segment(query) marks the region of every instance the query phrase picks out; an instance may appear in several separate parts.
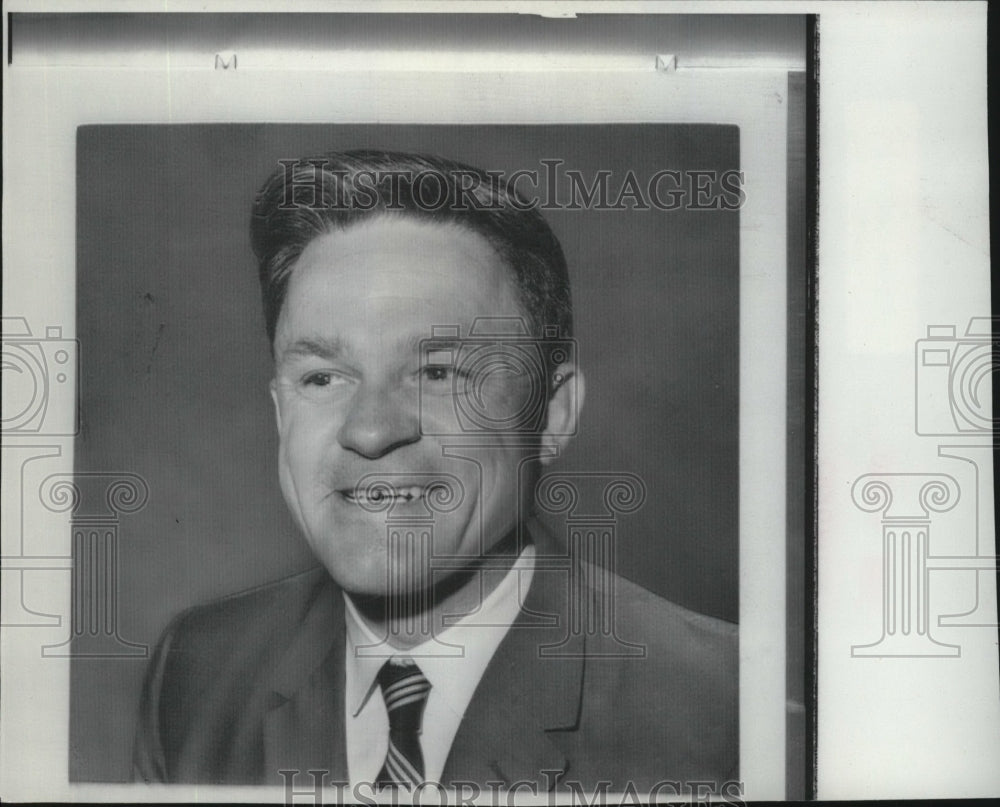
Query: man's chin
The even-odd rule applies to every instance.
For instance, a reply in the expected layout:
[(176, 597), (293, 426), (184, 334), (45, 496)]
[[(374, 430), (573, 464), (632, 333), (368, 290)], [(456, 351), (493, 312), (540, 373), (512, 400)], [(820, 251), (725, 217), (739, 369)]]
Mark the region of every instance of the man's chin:
[(394, 555), (395, 563), (389, 564), (389, 555), (382, 547), (375, 551), (356, 553), (344, 548), (314, 552), (333, 580), (338, 586), (353, 597), (389, 599), (411, 597), (430, 586), (431, 576), (428, 559), (414, 563), (416, 553), (406, 556)]
[(416, 619), (422, 614), (429, 613), (433, 608), (434, 595), (431, 587), (415, 587), (404, 591), (397, 588), (389, 589), (384, 579), (367, 581), (368, 585), (361, 585), (351, 582), (349, 587), (334, 578), (364, 617), (374, 623), (382, 623), (388, 620), (406, 624), (406, 615)]

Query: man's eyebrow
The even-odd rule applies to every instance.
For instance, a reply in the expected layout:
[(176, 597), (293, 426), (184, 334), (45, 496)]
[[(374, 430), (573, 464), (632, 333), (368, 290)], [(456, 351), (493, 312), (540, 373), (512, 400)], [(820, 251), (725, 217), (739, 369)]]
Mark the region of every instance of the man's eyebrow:
[(461, 348), (463, 344), (462, 340), (456, 337), (431, 337), (426, 335), (410, 337), (406, 344), (407, 349), (418, 351), (423, 354), (432, 351)]
[[(299, 338), (280, 350), (277, 359), (282, 360), (306, 357), (317, 357), (329, 360), (340, 358), (347, 351), (347, 346), (340, 338), (315, 335)], [(430, 351), (460, 349), (463, 343), (461, 339), (452, 337), (446, 338), (438, 338), (425, 334), (414, 334), (400, 340), (397, 345), (408, 354), (423, 355)]]
[(279, 359), (315, 356), (326, 359), (333, 359), (339, 357), (343, 351), (343, 344), (339, 339), (320, 336), (313, 336), (300, 338), (280, 350)]

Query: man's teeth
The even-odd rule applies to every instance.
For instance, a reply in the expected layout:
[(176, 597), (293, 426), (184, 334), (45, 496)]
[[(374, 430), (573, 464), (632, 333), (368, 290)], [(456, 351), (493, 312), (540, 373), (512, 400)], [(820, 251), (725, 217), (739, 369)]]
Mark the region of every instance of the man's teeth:
[(381, 487), (371, 491), (348, 491), (345, 496), (350, 500), (362, 502), (380, 503), (389, 498), (398, 501), (410, 502), (423, 496), (425, 488), (418, 486), (388, 489)]

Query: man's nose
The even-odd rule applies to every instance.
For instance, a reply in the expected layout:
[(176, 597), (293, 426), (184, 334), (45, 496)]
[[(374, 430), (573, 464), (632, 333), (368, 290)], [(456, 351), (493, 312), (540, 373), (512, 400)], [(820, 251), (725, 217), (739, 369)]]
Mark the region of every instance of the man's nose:
[(416, 442), (420, 436), (418, 408), (416, 400), (409, 401), (406, 395), (385, 385), (377, 385), (363, 382), (352, 397), (346, 417), (338, 433), (338, 442), (345, 448), (368, 458), (378, 458), (403, 445)]

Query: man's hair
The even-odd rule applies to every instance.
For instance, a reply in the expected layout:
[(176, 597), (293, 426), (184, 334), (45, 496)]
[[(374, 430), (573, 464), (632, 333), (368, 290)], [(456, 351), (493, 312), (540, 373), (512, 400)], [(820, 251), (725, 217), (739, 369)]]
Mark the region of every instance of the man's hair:
[(268, 338), (273, 347), (277, 323), (295, 263), (312, 240), (326, 233), (343, 230), (368, 219), (394, 215), (459, 226), (483, 236), (511, 270), (530, 332), (540, 337), (544, 329), (553, 329), (560, 337), (572, 336), (572, 308), (566, 260), (556, 237), (535, 206), (526, 202), (500, 172), (490, 172), (437, 156), (373, 150), (351, 150), (298, 160), (282, 160), (262, 188), (254, 204), (251, 226), (251, 242), (258, 264)]

